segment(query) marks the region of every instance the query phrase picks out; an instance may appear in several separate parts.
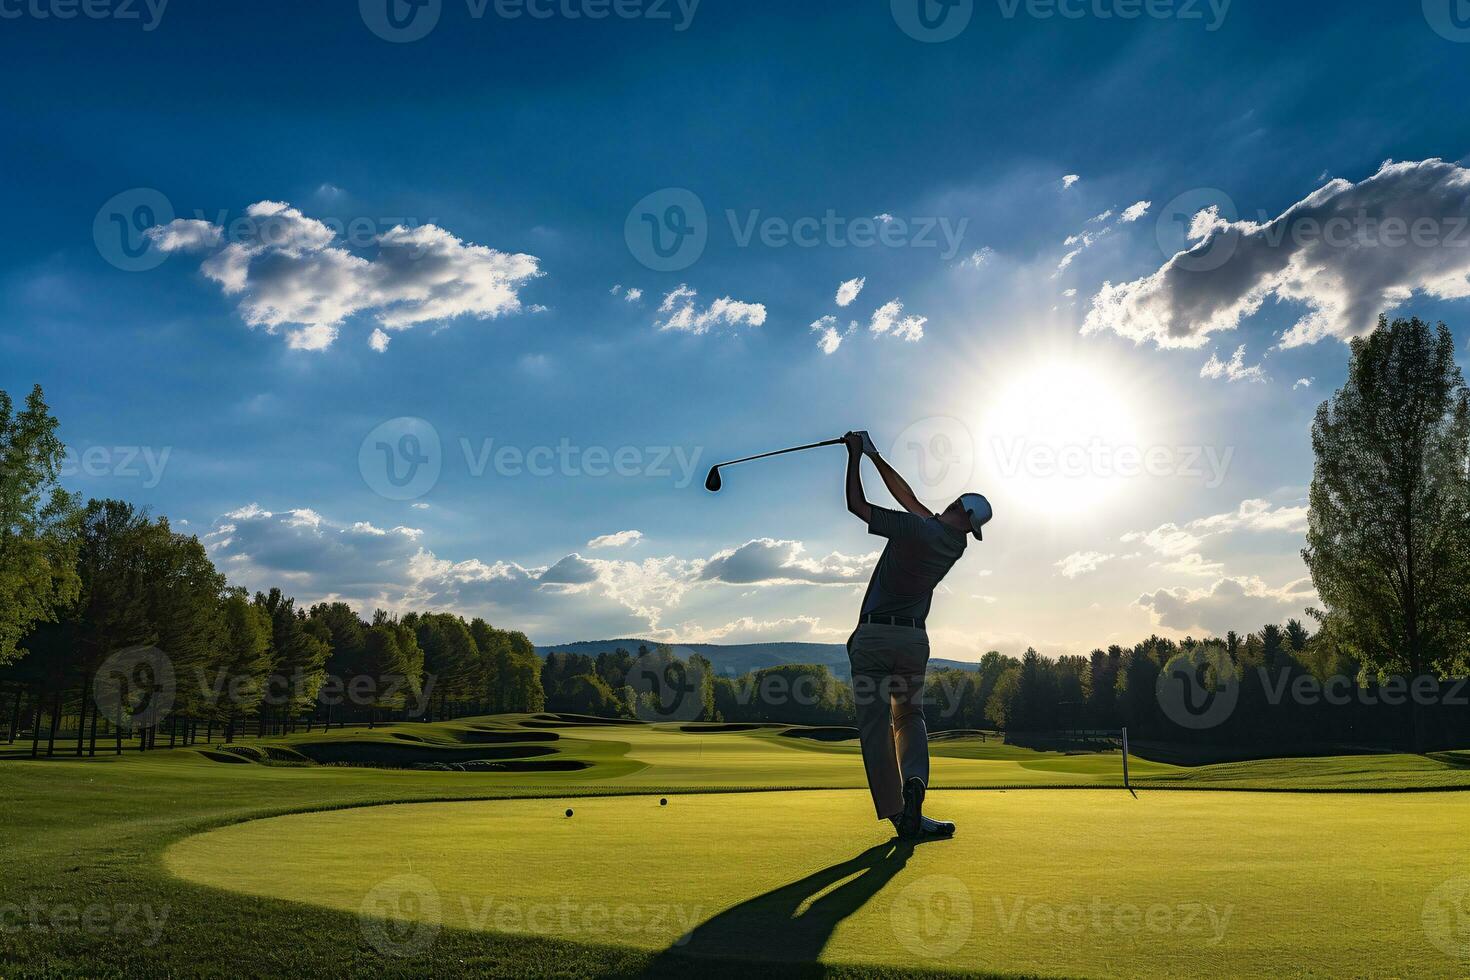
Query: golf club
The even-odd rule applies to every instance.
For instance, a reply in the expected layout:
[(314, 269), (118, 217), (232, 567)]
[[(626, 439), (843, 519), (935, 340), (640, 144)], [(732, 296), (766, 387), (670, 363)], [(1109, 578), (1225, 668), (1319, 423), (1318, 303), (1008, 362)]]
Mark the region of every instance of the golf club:
[(713, 466), (709, 471), (705, 485), (707, 490), (711, 492), (717, 492), (723, 487), (719, 470), (723, 467), (770, 457), (827, 446), (840, 445), (845, 441), (841, 438), (837, 438), (811, 444), (794, 447), (747, 457), (720, 463)]

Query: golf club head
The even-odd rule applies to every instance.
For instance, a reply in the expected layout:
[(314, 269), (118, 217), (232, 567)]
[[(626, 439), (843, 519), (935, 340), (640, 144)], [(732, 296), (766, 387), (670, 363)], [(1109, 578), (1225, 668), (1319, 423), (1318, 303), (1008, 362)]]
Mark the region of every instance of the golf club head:
[(710, 469), (705, 484), (706, 489), (711, 492), (717, 492), (721, 490), (722, 483), (718, 465)]

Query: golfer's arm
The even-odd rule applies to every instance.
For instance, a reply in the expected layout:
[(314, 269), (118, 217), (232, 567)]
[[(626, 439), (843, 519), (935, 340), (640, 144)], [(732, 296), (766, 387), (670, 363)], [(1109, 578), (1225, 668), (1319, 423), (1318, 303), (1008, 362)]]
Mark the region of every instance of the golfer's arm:
[(871, 457), (887, 488), (897, 502), (913, 515), (923, 518), (928, 518), (935, 515), (921, 503), (905, 480), (880, 456), (874, 453)]
[(871, 507), (865, 498), (860, 469), (862, 453), (849, 449), (846, 477), (846, 497), (848, 510), (866, 524), (871, 521)]

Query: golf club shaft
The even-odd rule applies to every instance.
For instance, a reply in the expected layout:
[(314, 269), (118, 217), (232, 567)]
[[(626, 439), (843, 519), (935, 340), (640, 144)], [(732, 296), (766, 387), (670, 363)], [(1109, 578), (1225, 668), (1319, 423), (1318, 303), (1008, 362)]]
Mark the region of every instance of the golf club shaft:
[(844, 439), (838, 438), (801, 446), (794, 447), (733, 460), (717, 464), (716, 468), (718, 468), (794, 452), (826, 446), (843, 444)]

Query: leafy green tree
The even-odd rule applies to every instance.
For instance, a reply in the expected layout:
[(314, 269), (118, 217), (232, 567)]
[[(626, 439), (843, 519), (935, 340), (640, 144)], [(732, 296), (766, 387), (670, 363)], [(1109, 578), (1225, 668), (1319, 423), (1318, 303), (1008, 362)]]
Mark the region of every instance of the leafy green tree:
[(998, 680), (1006, 670), (1013, 666), (1019, 666), (1019, 662), (1014, 658), (1005, 656), (996, 651), (989, 651), (982, 656), (978, 671), (973, 703), (977, 705), (979, 710), (972, 716), (971, 726), (980, 728), (996, 724), (995, 719), (989, 715), (988, 705)]
[(477, 700), (483, 689), (482, 658), (468, 626), (462, 619), (447, 613), (430, 613), (411, 619), (405, 616), (405, 622), (415, 628), (417, 642), (423, 653), (424, 672), (433, 684), (433, 700), (437, 705), (437, 718), (447, 718), (450, 705), (462, 706)]
[(28, 396), (25, 409), (16, 414), (10, 395), (0, 389), (0, 666), (18, 657), (21, 638), (38, 622), (53, 622), (79, 598), (81, 584), (76, 565), (79, 548), (80, 517), (78, 499), (61, 488), (58, 481), (65, 449), (56, 434), (58, 421), (51, 415), (38, 384)]
[(605, 717), (618, 717), (624, 714), (622, 705), (603, 679), (595, 674), (578, 674), (566, 679), (550, 701), (553, 710)]
[(217, 668), (211, 688), (215, 693), (212, 716), (226, 725), (225, 738), (232, 741), (238, 718), (256, 713), (260, 707), (271, 665), (271, 624), (269, 615), (263, 607), (252, 603), (244, 589), (230, 589), (223, 598), (220, 607), (222, 629)]
[(1022, 714), (1021, 665), (1007, 666), (997, 679), (987, 702), (985, 711), (988, 718), (997, 728), (1005, 731), (1020, 730), (1020, 715)]
[(327, 672), (334, 677), (347, 678), (360, 672), (360, 663), (364, 654), (367, 627), (353, 609), (345, 602), (338, 601), (329, 603), (318, 603), (310, 608), (307, 618), (314, 623), (321, 623), (325, 628), (332, 652), (327, 664)]
[(1293, 618), (1288, 620), (1285, 629), (1285, 637), (1288, 645), (1293, 654), (1300, 654), (1305, 650), (1311, 635), (1299, 619)]
[(1385, 316), (1370, 336), (1353, 339), (1347, 381), (1317, 412), (1311, 435), (1315, 459), (1305, 559), (1318, 592), (1340, 638), (1354, 646), (1362, 660), (1374, 671), (1418, 676), (1433, 672), (1448, 672), (1463, 663), (1470, 634), (1470, 396), (1455, 360), (1453, 338), (1443, 323), (1435, 331), (1416, 318), (1389, 323)]
[(306, 616), (295, 608), (295, 600), (284, 595), (279, 588), (273, 588), (267, 593), (256, 593), (255, 603), (264, 609), (271, 621), (271, 646), (272, 670), (267, 692), (267, 703), (262, 704), (261, 715), (274, 714), (284, 726), (288, 719), (311, 708), (316, 701), (325, 673), (325, 664), (331, 652), (329, 644), (308, 630)]
[(143, 577), (146, 584), (146, 613), (153, 630), (153, 642), (169, 657), (178, 681), (174, 712), (185, 717), (198, 717), (211, 708), (204, 682), (209, 666), (215, 661), (224, 638), (220, 604), (226, 590), (226, 578), (217, 571), (197, 537), (174, 533), (165, 518), (147, 526), (145, 538)]
[(536, 712), (544, 709), (545, 697), (540, 681), (540, 660), (534, 646), (526, 635), (519, 631), (508, 631), (509, 657), (507, 672), (503, 677), (502, 684), (507, 696), (506, 711), (519, 712)]
[(480, 683), (479, 701), (487, 711), (496, 712), (507, 710), (502, 689), (503, 678), (509, 673), (511, 653), (509, 636), (506, 632), (494, 629), (483, 618), (475, 617), (468, 625), (480, 657), (479, 679)]

